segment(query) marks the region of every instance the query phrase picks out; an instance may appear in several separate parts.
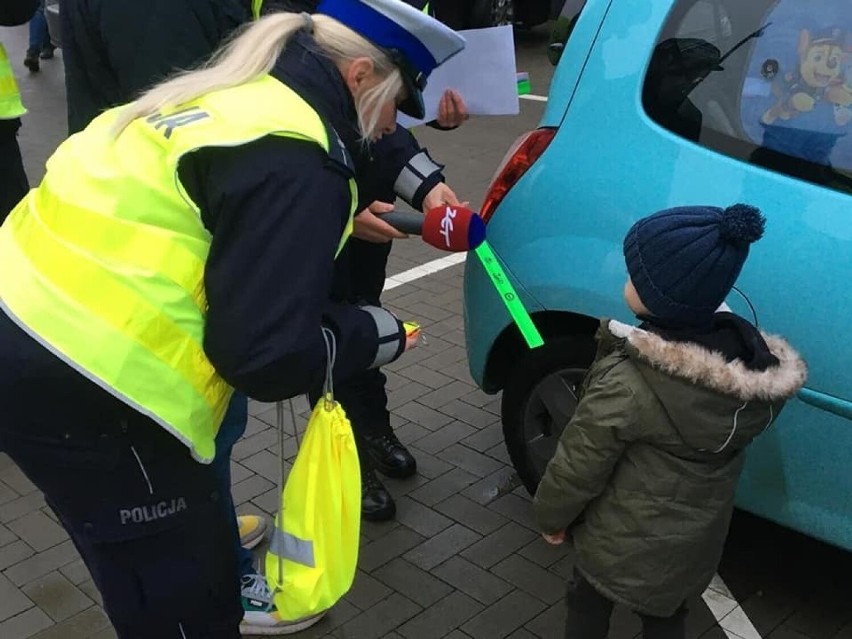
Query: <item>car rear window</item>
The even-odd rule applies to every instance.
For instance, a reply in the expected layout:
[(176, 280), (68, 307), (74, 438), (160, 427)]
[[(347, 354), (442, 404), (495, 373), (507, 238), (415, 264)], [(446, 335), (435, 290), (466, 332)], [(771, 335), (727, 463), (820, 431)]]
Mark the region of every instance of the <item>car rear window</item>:
[(682, 0), (675, 5), (657, 41), (645, 80), (643, 102), (646, 112), (662, 126), (705, 147), (772, 170), (843, 191), (852, 192), (852, 13), (849, 0)]

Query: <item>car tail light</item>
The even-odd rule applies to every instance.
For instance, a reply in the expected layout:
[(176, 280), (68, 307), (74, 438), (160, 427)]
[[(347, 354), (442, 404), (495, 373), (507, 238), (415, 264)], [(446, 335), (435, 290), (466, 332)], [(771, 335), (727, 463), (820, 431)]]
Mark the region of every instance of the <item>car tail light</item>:
[(488, 222), (496, 209), (511, 189), (539, 158), (550, 144), (556, 133), (556, 128), (541, 128), (525, 134), (517, 139), (499, 166), (481, 209), (480, 214), (484, 221)]

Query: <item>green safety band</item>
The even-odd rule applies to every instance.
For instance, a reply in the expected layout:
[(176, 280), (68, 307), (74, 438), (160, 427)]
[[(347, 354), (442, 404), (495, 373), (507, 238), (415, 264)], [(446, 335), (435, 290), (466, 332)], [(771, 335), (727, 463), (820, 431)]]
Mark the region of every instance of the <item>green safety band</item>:
[(534, 349), (543, 345), (544, 341), (534, 322), (518, 296), (508, 277), (487, 241), (476, 247), (475, 252), (489, 276), (495, 288), (525, 340), (530, 349)]

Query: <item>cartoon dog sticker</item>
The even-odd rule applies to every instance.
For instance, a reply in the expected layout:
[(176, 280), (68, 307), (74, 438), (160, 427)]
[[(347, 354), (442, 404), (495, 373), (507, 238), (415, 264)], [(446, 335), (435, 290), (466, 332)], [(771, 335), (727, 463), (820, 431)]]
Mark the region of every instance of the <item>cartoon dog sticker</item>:
[(778, 102), (765, 113), (760, 121), (770, 126), (778, 120), (790, 120), (804, 113), (812, 111), (820, 102), (833, 105), (835, 122), (839, 126), (844, 126), (852, 120), (852, 87), (844, 70), (845, 53), (843, 47), (843, 35), (841, 29), (833, 29), (814, 38), (808, 30), (801, 31), (798, 47), (799, 63), (796, 73), (785, 73), (781, 87), (776, 83), (774, 91), (779, 98)]

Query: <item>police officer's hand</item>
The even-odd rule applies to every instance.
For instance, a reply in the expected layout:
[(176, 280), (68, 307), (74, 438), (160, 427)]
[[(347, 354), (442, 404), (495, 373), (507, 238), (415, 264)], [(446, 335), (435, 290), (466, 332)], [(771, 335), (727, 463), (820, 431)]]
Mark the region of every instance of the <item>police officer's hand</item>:
[(406, 340), (405, 345), (404, 352), (411, 350), (417, 346), (420, 341), (420, 335), (418, 332), (417, 334), (406, 336)]
[(407, 236), (379, 218), (382, 214), (394, 211), (394, 205), (387, 203), (376, 201), (363, 211), (355, 216), (353, 236), (363, 240), (375, 243), (386, 243), (394, 239), (403, 239)]
[(470, 202), (461, 202), (452, 189), (444, 183), (439, 183), (427, 194), (423, 201), (423, 212), (425, 213), (432, 209), (447, 205), (454, 206), (468, 207)]
[(469, 114), (465, 103), (459, 92), (449, 89), (444, 92), (440, 102), (437, 122), (442, 128), (449, 129), (457, 128), (469, 118)]

